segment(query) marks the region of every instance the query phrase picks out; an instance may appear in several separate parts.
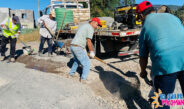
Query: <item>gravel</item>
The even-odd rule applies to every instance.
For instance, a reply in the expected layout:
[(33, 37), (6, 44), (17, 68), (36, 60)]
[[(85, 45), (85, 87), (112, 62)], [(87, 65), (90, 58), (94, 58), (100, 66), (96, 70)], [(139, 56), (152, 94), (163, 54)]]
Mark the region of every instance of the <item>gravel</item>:
[[(0, 84), (0, 106), (8, 107), (3, 109), (12, 109), (12, 107), (17, 107), (17, 109), (21, 107), (24, 109), (32, 109), (30, 108), (39, 109), (78, 109), (140, 109), (148, 109), (152, 107), (148, 102), (148, 95), (151, 89), (151, 86), (147, 85), (145, 81), (139, 77), (140, 70), (137, 56), (133, 56), (121, 58), (120, 57), (104, 59), (103, 60), (109, 64), (104, 64), (94, 59), (91, 59), (91, 70), (89, 74), (87, 84), (80, 84), (79, 80), (81, 69), (79, 69), (75, 77), (71, 78), (67, 78), (67, 74), (70, 70), (72, 63), (71, 58), (63, 55), (56, 56), (50, 57), (40, 57), (36, 55), (23, 57), (35, 60), (35, 64), (37, 64), (38, 60), (42, 62), (41, 67), (47, 67), (51, 62), (53, 66), (54, 65), (62, 62), (62, 66), (58, 67), (49, 67), (58, 72), (53, 74), (52, 70), (47, 72), (39, 71), (34, 68), (26, 68), (27, 63), (20, 61), (22, 57), (18, 57), (19, 61), (13, 64), (7, 64), (6, 62), (0, 63), (0, 71), (4, 73), (0, 73), (0, 81), (9, 81), (11, 85), (4, 86), (5, 82), (2, 84)], [(34, 49), (35, 47), (38, 51), (39, 42), (31, 42), (27, 44), (31, 44)], [(174, 91), (181, 94), (180, 88), (177, 81), (176, 90)], [(150, 73), (151, 62), (149, 62), (149, 66), (146, 70)], [(21, 49), (23, 45), (18, 44), (16, 49)]]

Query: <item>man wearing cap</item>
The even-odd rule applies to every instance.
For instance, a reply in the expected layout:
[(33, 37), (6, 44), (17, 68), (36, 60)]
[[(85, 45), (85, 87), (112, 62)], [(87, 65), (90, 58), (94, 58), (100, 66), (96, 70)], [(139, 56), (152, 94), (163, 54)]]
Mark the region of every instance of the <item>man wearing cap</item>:
[(48, 47), (48, 56), (50, 57), (52, 54), (52, 35), (55, 34), (56, 30), (56, 25), (55, 16), (55, 12), (53, 11), (51, 11), (49, 15), (44, 15), (38, 19), (38, 23), (41, 24), (40, 31), (40, 35), (41, 35), (40, 39), (39, 54), (38, 52), (39, 56), (42, 56), (43, 52), (43, 48), (45, 41), (47, 41)]
[(90, 22), (81, 26), (78, 30), (74, 38), (71, 43), (71, 51), (73, 56), (74, 62), (72, 67), (69, 73), (70, 76), (73, 76), (75, 73), (79, 65), (82, 65), (83, 71), (82, 69), (82, 74), (80, 78), (80, 82), (84, 82), (87, 78), (88, 74), (90, 70), (90, 62), (89, 58), (85, 49), (87, 44), (88, 47), (90, 52), (90, 57), (93, 58), (94, 58), (95, 54), (93, 48), (92, 42), (91, 41), (93, 37), (94, 31), (98, 26), (101, 26), (100, 19), (98, 18), (93, 18)]
[(5, 60), (5, 53), (6, 49), (6, 45), (10, 40), (10, 61), (13, 62), (15, 61), (15, 57), (16, 43), (17, 39), (20, 34), (21, 25), (19, 20), (18, 16), (14, 16), (11, 18), (9, 17), (4, 20), (1, 24), (1, 28), (3, 29), (2, 31), (3, 35), (1, 43), (1, 56), (0, 60), (3, 61)]
[[(162, 93), (162, 94), (166, 94), (173, 93), (175, 88), (176, 79), (178, 79), (180, 83), (183, 94), (184, 94), (184, 41), (184, 28), (180, 20), (175, 16), (171, 14), (167, 13), (155, 13), (152, 4), (148, 1), (144, 1), (137, 6), (137, 11), (139, 15), (144, 23), (143, 24), (142, 30), (139, 39), (139, 49), (141, 73), (140, 76), (144, 79), (147, 75), (146, 68), (147, 66), (149, 53), (152, 62), (152, 66), (151, 73), (153, 74), (154, 78), (154, 87), (158, 93), (158, 89), (161, 89)], [(169, 109), (169, 107), (164, 105), (163, 109)]]

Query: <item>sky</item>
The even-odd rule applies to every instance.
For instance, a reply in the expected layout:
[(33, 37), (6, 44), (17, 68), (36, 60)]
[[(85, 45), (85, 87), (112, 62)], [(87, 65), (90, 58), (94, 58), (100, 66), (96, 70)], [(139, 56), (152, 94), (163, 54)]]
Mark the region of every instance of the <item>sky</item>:
[[(0, 0), (0, 7), (7, 7), (13, 9), (23, 9), (34, 10), (34, 14), (36, 19), (38, 18), (38, 0)], [(169, 5), (177, 5), (182, 6), (184, 4), (184, 0), (149, 0), (154, 6), (154, 4)], [(39, 0), (39, 4), (40, 10), (43, 10), (46, 6), (50, 4), (50, 0)], [(145, 0), (136, 0), (136, 3), (140, 3), (141, 2)]]

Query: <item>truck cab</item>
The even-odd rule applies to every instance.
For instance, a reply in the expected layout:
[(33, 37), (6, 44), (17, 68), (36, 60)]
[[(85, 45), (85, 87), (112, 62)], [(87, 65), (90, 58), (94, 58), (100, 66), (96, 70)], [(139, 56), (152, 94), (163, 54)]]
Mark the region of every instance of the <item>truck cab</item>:
[(47, 14), (52, 10), (56, 9), (57, 8), (64, 8), (68, 10), (72, 10), (73, 12), (74, 23), (77, 24), (80, 22), (87, 21), (91, 20), (90, 19), (90, 7), (89, 0), (76, 0), (78, 1), (74, 0), (51, 0), (50, 3), (51, 1), (50, 5), (47, 6), (44, 11), (43, 14)]

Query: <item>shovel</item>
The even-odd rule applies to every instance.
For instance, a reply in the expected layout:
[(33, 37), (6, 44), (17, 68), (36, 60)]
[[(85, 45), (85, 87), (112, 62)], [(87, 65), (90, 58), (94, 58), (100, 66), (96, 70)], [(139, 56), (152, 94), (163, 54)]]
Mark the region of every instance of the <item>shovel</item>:
[(20, 38), (16, 38), (24, 45), (23, 49), (23, 53), (26, 55), (30, 55), (34, 53), (33, 52), (35, 51), (35, 49), (31, 49), (31, 46), (27, 46)]

